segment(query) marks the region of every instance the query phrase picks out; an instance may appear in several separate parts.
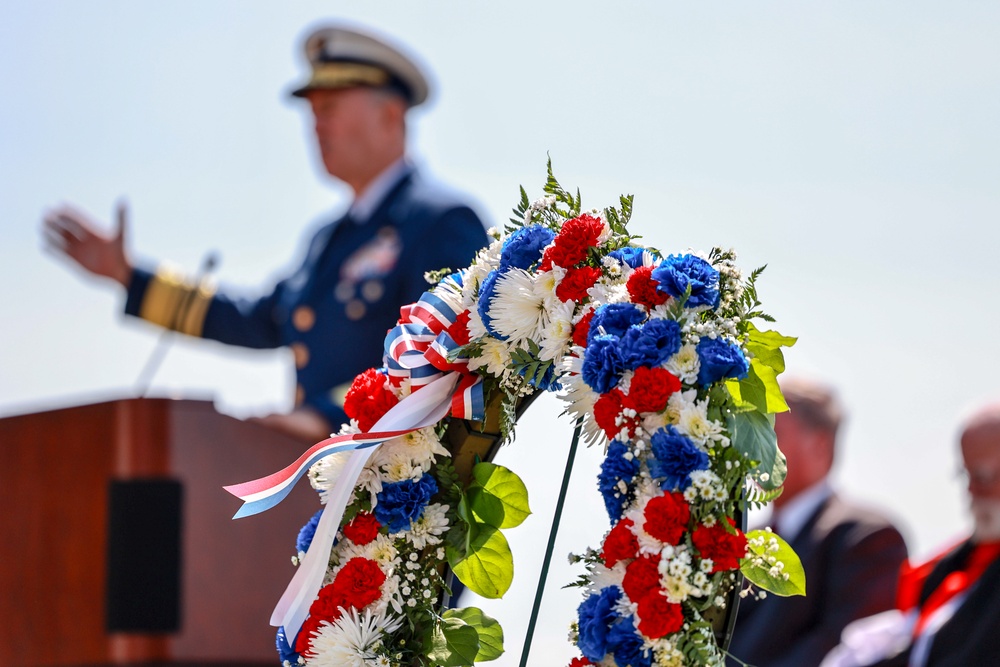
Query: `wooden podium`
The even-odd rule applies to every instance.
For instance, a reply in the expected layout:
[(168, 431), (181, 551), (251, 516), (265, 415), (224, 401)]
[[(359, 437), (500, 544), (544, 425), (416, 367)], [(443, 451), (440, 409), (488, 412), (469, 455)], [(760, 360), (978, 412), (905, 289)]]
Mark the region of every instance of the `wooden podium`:
[(242, 502), (225, 492), (221, 486), (257, 478), (287, 466), (308, 446), (281, 434), (217, 413), (209, 402), (165, 399), (125, 399), (0, 419), (0, 505), (3, 509), (3, 538), (0, 542), (0, 665), (88, 665), (187, 664), (278, 665), (273, 629), (268, 623), (271, 611), (294, 572), (291, 561), (299, 528), (321, 507), (316, 493), (303, 480), (282, 504), (259, 516), (230, 520)]

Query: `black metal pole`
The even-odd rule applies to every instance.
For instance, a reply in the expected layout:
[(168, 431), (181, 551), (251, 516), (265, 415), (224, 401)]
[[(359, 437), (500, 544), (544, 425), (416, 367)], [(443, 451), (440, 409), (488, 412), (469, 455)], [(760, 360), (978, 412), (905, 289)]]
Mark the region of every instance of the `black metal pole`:
[(526, 667), (544, 588), (554, 548), (561, 516), (565, 501), (573, 467), (581, 429), (581, 422), (577, 420), (564, 473), (562, 484), (555, 511), (549, 537), (530, 618), (526, 633), (519, 667)]

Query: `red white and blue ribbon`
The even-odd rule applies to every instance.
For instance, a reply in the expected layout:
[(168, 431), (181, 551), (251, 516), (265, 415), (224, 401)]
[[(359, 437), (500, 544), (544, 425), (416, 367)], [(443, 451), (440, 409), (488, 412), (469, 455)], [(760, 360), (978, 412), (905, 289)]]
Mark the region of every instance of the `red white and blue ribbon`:
[(435, 424), (450, 414), (456, 418), (480, 420), (486, 416), (481, 378), (468, 370), (468, 359), (451, 357), (459, 346), (446, 331), (458, 316), (447, 302), (427, 291), (417, 303), (402, 308), (400, 322), (388, 333), (385, 344), (385, 362), (389, 381), (397, 387), (408, 380), (412, 392), (383, 415), (368, 432), (335, 436), (313, 445), (294, 462), (280, 471), (259, 479), (224, 488), (245, 502), (233, 518), (249, 516), (265, 511), (282, 501), (312, 465), (326, 456), (343, 452), (353, 453), (331, 489), (313, 540), (296, 573), (272, 614), (271, 624), (284, 626), (287, 636), (294, 637), (308, 615), (308, 610), (321, 586), (336, 533), (351, 495), (368, 459), (382, 442)]

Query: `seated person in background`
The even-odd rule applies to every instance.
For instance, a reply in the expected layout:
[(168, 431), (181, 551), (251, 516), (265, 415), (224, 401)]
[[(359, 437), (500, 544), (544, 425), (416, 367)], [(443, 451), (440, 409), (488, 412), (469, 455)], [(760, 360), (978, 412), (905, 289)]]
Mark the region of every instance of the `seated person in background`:
[(860, 620), (846, 629), (841, 644), (824, 660), (823, 667), (982, 667), (1000, 665), (1000, 402), (978, 410), (966, 424), (960, 439), (961, 451), (967, 477), (973, 526), (972, 535), (924, 565), (904, 567), (900, 580), (899, 610)]
[(316, 144), (326, 172), (351, 187), (355, 197), (346, 215), (320, 229), (312, 239), (301, 267), (258, 299), (239, 299), (164, 268), (149, 269), (133, 265), (124, 248), (124, 213), (120, 211), (117, 232), (108, 236), (81, 212), (68, 207), (53, 211), (44, 219), (47, 244), (91, 273), (118, 281), (127, 290), (126, 313), (183, 333), (250, 348), (290, 347), (294, 357), (297, 385), (294, 410), (288, 414), (273, 414), (258, 421), (310, 442), (321, 440), (347, 419), (342, 408), (344, 394), (357, 373), (382, 364), (384, 336), (398, 319), (400, 306), (413, 302), (429, 287), (423, 276), (429, 270), (465, 268), (488, 240), (482, 222), (461, 198), (427, 181), (406, 158), (406, 112), (427, 99), (429, 92), (425, 76), (411, 59), (379, 38), (343, 27), (326, 27), (313, 32), (304, 45), (312, 76), (291, 94), (307, 100), (315, 121)]
[[(760, 667), (815, 667), (839, 640), (842, 629), (852, 621), (893, 607), (899, 569), (907, 554), (904, 540), (898, 530), (880, 514), (845, 501), (833, 489), (828, 479), (834, 460), (837, 432), (842, 420), (842, 410), (832, 390), (825, 385), (791, 377), (781, 385), (791, 411), (777, 414), (775, 426), (779, 447), (786, 456), (788, 472), (782, 495), (774, 501), (774, 515), (770, 525), (791, 544), (802, 560), (806, 576), (806, 597), (769, 596), (761, 600), (749, 596), (741, 601), (730, 653), (741, 661)], [(729, 665), (740, 664), (730, 659)]]

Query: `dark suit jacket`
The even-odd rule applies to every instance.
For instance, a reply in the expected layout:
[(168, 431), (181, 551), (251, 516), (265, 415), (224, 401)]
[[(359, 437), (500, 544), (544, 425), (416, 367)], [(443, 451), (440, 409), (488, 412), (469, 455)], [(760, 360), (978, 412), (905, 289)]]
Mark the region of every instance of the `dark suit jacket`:
[(829, 650), (839, 643), (841, 631), (850, 621), (893, 608), (899, 569), (907, 554), (903, 537), (884, 517), (872, 511), (851, 504), (833, 495), (818, 509), (791, 543), (802, 561), (806, 575), (807, 596), (784, 598), (772, 595), (761, 601), (746, 598), (741, 601), (730, 654), (756, 667), (810, 667), (818, 665)]
[[(949, 621), (940, 628), (932, 641), (926, 667), (992, 667), (1000, 664), (1000, 559), (996, 559), (986, 570), (969, 592), (968, 596)], [(922, 605), (949, 573), (962, 569), (974, 545), (971, 541), (966, 541), (944, 557), (933, 570), (921, 592)], [(899, 656), (877, 663), (877, 667), (906, 667), (911, 653), (907, 651)]]
[[(467, 267), (477, 251), (489, 242), (481, 220), (461, 199), (411, 171), (391, 190), (366, 223), (356, 224), (345, 217), (321, 228), (312, 239), (301, 267), (258, 298), (242, 298), (223, 290), (186, 309), (203, 315), (193, 324), (188, 317), (180, 331), (229, 344), (253, 348), (292, 347), (296, 360), (297, 404), (308, 405), (325, 415), (335, 430), (346, 418), (338, 392), (360, 372), (382, 364), (384, 337), (400, 316), (399, 307), (416, 301), (430, 286), (423, 278), (425, 272), (447, 267), (456, 270)], [(164, 292), (162, 285), (155, 290), (148, 289), (158, 279), (154, 273), (137, 268), (127, 294), (126, 313), (157, 321), (148, 311), (147, 295)]]

